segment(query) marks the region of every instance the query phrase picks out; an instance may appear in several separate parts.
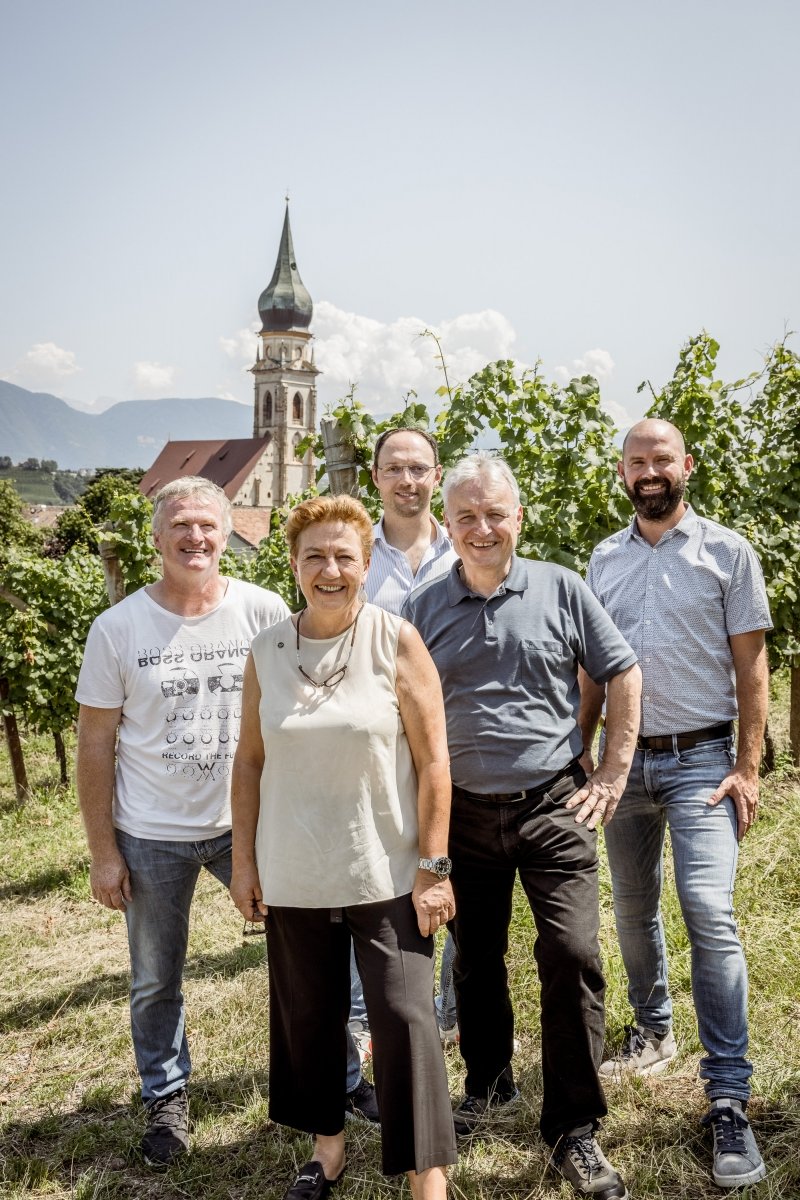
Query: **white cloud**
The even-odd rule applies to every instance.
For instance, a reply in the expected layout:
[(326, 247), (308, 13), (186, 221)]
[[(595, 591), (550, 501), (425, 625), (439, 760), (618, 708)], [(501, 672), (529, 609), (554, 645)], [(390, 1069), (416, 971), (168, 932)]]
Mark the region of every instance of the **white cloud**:
[(83, 369), (77, 365), (75, 352), (61, 348), (52, 342), (35, 343), (17, 364), (12, 374), (32, 381), (47, 382), (72, 376)]
[(362, 403), (373, 412), (396, 411), (408, 390), (416, 391), (422, 401), (433, 404), (435, 392), (444, 382), (435, 341), (420, 334), (429, 327), (440, 339), (451, 385), (462, 381), (494, 359), (509, 357), (516, 335), (509, 321), (501, 314), (492, 310), (460, 315), (436, 326), (420, 317), (401, 317), (388, 324), (342, 310), (324, 300), (315, 306), (314, 330), (316, 363), (325, 374), (319, 384), (330, 400), (343, 396), (353, 382), (358, 384), (357, 394)]
[(257, 334), (261, 324), (255, 320), (249, 327), (241, 329), (231, 337), (220, 337), (219, 341), (223, 350), (230, 358), (243, 361), (249, 366), (255, 361), (258, 342)]
[(151, 393), (155, 393), (172, 388), (175, 374), (175, 367), (162, 365), (156, 362), (144, 361), (134, 363), (133, 370), (134, 379), (137, 388)]
[[(435, 325), (421, 317), (409, 316), (387, 323), (342, 310), (325, 300), (315, 304), (313, 327), (315, 360), (322, 373), (318, 384), (323, 405), (341, 398), (355, 382), (359, 400), (373, 413), (398, 410), (406, 393), (413, 390), (432, 407), (439, 407), (435, 392), (444, 382), (434, 340), (420, 335), (428, 327), (440, 338), (451, 385), (462, 382), (494, 359), (510, 357), (516, 334), (508, 319), (494, 310), (464, 314)], [(255, 360), (260, 324), (256, 321), (229, 337), (219, 337), (224, 352), (247, 371)]]
[(584, 351), (582, 357), (573, 360), (571, 366), (559, 365), (554, 368), (553, 374), (557, 381), (563, 384), (568, 383), (571, 379), (588, 374), (594, 376), (601, 385), (608, 380), (613, 372), (615, 364), (611, 354), (606, 350), (600, 348)]

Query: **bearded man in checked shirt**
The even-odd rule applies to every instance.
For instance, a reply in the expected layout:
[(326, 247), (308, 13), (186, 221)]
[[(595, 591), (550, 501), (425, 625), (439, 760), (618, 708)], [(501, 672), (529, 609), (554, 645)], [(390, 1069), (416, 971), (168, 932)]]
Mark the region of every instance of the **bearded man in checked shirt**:
[[(635, 424), (625, 439), (618, 471), (636, 513), (630, 525), (595, 547), (586, 581), (637, 655), (643, 677), (640, 735), (627, 786), (605, 838), (612, 878), (616, 923), (634, 1014), (619, 1055), (600, 1066), (604, 1076), (659, 1073), (676, 1054), (660, 901), (664, 836), (669, 827), (678, 894), (691, 945), (693, 997), (704, 1055), (699, 1069), (711, 1107), (702, 1123), (711, 1127), (714, 1141), (713, 1179), (719, 1187), (735, 1188), (755, 1183), (767, 1174), (744, 1110), (750, 1095), (751, 1064), (747, 1058), (747, 969), (733, 914), (732, 897), (739, 845), (757, 816), (760, 756), (768, 702), (768, 674), (764, 635), (771, 623), (763, 575), (753, 548), (740, 535), (695, 513), (682, 497), (694, 464), (679, 430), (667, 421), (650, 419)], [(584, 676), (580, 718), (585, 748), (591, 747), (603, 700), (603, 689)], [(738, 740), (734, 751), (733, 722), (738, 716)], [(583, 765), (591, 770), (589, 749)]]

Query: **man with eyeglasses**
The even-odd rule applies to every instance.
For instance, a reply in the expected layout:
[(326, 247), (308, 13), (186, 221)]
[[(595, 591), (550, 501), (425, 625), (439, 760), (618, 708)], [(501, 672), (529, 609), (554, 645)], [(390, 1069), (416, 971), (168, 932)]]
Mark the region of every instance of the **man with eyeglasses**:
[[(425, 430), (402, 428), (384, 431), (376, 441), (373, 457), (372, 478), (383, 502), (383, 516), (374, 527), (374, 545), (365, 587), (368, 601), (398, 615), (406, 598), (414, 588), (447, 572), (456, 558), (451, 542), (442, 526), (431, 513), (431, 500), (442, 474), (436, 439)], [(451, 979), (453, 946), (448, 935), (442, 969), (442, 996), (436, 1000), (442, 1043), (454, 1040), (457, 1035)], [(350, 1030), (364, 1060), (371, 1054), (370, 1031), (359, 978), (353, 958), (351, 965), (352, 984)]]
[(383, 517), (374, 527), (375, 542), (365, 588), (368, 600), (398, 615), (406, 598), (413, 589), (448, 571), (456, 557), (449, 537), (431, 512), (431, 500), (442, 474), (435, 437), (420, 429), (391, 429), (381, 434), (375, 445), (372, 476), (383, 502)]

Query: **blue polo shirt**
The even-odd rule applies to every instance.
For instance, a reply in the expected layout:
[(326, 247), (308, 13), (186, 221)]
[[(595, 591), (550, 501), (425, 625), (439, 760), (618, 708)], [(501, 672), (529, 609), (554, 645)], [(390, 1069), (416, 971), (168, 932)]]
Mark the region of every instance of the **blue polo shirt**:
[(582, 753), (582, 738), (576, 722), (580, 699), (577, 677), (579, 663), (596, 683), (603, 684), (636, 662), (635, 654), (578, 574), (553, 563), (527, 561), (514, 556), (509, 574), (491, 598), (484, 598), (469, 590), (459, 577), (457, 562), (448, 574), (414, 591), (403, 606), (403, 615), (417, 627), (438, 669), (443, 688), (452, 779), (458, 787), (480, 794), (511, 792), (539, 787)]

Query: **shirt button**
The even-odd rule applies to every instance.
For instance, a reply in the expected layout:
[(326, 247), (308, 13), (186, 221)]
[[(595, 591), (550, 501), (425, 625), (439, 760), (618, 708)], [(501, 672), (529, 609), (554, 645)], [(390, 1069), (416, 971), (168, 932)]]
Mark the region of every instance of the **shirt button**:
[(648, 696), (644, 696), (643, 698), (645, 702), (650, 702), (650, 697)]
[(648, 590), (653, 590), (654, 586), (652, 583), (648, 585)]
[(651, 658), (649, 657), (645, 657), (644, 661), (647, 665), (648, 664), (651, 662)]
[(645, 625), (649, 626), (652, 622), (649, 619), (645, 621)]

